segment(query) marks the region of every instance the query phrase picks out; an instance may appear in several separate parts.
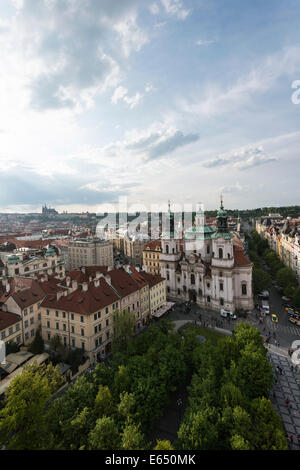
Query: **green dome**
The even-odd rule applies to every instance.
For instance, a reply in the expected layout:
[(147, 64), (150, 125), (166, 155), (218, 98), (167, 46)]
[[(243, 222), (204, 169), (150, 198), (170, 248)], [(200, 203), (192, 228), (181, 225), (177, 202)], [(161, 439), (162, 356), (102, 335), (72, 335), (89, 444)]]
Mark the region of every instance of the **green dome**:
[(16, 255), (15, 254), (11, 255), (8, 259), (8, 263), (10, 264), (13, 264), (21, 261), (19, 257)]
[(55, 250), (53, 249), (55, 248), (48, 248), (46, 251), (45, 256), (51, 256), (56, 254)]
[(188, 229), (184, 232), (184, 238), (187, 239), (194, 239), (198, 233), (201, 236), (198, 238), (211, 238), (212, 234), (214, 233), (214, 229), (209, 226), (205, 225), (202, 225), (198, 227), (197, 226), (193, 226)]

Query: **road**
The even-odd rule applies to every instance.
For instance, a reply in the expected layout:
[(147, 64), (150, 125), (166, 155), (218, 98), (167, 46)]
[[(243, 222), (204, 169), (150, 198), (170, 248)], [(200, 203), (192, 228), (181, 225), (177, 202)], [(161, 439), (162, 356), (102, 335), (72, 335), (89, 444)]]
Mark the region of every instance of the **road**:
[[(264, 334), (271, 332), (272, 338), (271, 342), (274, 344), (276, 338), (281, 347), (290, 348), (294, 340), (300, 340), (300, 327), (289, 322), (288, 318), (288, 314), (285, 310), (282, 301), (282, 296), (273, 285), (269, 288), (270, 296), (269, 300), (270, 308), (270, 315), (264, 318), (264, 322), (261, 326), (258, 319), (253, 320), (253, 324)], [(243, 221), (243, 229), (249, 236), (251, 228), (247, 222)], [(278, 317), (278, 324), (273, 323), (271, 319), (271, 314), (276, 314)], [(266, 265), (262, 260), (263, 269), (268, 273), (268, 269)], [(257, 298), (254, 303), (258, 303)]]

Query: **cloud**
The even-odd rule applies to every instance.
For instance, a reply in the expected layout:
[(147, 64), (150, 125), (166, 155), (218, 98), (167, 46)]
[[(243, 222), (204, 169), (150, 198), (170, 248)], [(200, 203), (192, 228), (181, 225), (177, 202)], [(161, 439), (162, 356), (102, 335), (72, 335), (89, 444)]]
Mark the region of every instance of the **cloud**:
[(122, 79), (121, 64), (134, 51), (139, 51), (148, 40), (146, 33), (138, 25), (137, 14), (138, 0), (102, 0), (98, 2), (91, 0), (25, 0), (18, 6), (15, 16), (10, 25), (10, 38), (6, 37), (14, 48), (23, 51), (23, 59), (31, 65), (27, 70), (26, 82), (31, 94), (31, 106), (37, 110), (49, 109), (89, 107), (93, 105), (95, 96), (117, 86)]
[(154, 3), (150, 5), (149, 8), (150, 12), (154, 15), (156, 15), (160, 13), (160, 9), (157, 3)]
[(228, 194), (233, 193), (240, 192), (246, 189), (242, 186), (238, 183), (240, 182), (235, 182), (237, 183), (233, 185), (223, 186), (220, 188), (219, 192), (223, 194)]
[(265, 58), (258, 64), (246, 73), (238, 77), (235, 82), (222, 88), (217, 84), (209, 83), (201, 96), (193, 96), (193, 100), (179, 99), (179, 105), (182, 111), (186, 113), (204, 117), (211, 116), (218, 116), (238, 110), (247, 104), (252, 104), (255, 96), (264, 94), (271, 89), (282, 76), (287, 76), (294, 77), (298, 70), (300, 46), (292, 46), (284, 49), (279, 52)]
[(189, 14), (190, 10), (185, 9), (181, 1), (179, 0), (161, 0), (161, 4), (162, 4), (167, 14), (171, 16), (175, 16), (179, 19), (184, 21)]
[(231, 166), (240, 170), (245, 170), (250, 168), (255, 167), (269, 163), (276, 162), (277, 158), (269, 156), (266, 154), (262, 146), (257, 147), (252, 147), (244, 149), (241, 149), (230, 154), (225, 154), (203, 162), (202, 166), (206, 168), (212, 168), (226, 166)]
[(207, 46), (216, 42), (215, 40), (205, 40), (199, 39), (201, 40), (197, 40), (195, 44), (199, 46)]
[(161, 126), (160, 128), (156, 126), (157, 127), (133, 139), (127, 143), (126, 148), (137, 153), (143, 154), (146, 160), (152, 160), (157, 159), (172, 152), (178, 148), (189, 144), (199, 140), (199, 135), (194, 133), (185, 134), (181, 131), (173, 127), (169, 127)]
[(65, 174), (55, 174), (55, 178), (48, 175), (44, 175), (33, 169), (17, 166), (6, 171), (0, 171), (0, 198), (2, 206), (8, 205), (37, 205), (45, 202), (57, 205), (82, 204), (100, 204), (105, 202), (112, 203), (116, 201), (120, 195), (128, 195), (130, 186), (121, 184), (114, 186), (109, 183), (105, 178), (101, 177), (97, 180), (92, 182), (86, 181), (92, 177), (88, 176)]
[(138, 92), (133, 96), (128, 96), (128, 89), (122, 86), (120, 86), (116, 88), (112, 97), (111, 100), (113, 104), (117, 104), (119, 101), (123, 101), (129, 105), (130, 109), (132, 109), (138, 105), (142, 99), (144, 95)]

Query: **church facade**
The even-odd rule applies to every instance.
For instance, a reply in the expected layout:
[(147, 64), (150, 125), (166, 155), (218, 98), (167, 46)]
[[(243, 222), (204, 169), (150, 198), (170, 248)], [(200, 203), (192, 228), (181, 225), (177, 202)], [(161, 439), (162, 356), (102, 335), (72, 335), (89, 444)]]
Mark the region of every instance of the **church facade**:
[(195, 225), (183, 232), (183, 243), (171, 233), (162, 237), (162, 251), (160, 256), (161, 270), (161, 275), (166, 279), (167, 295), (170, 299), (196, 302), (201, 307), (218, 311), (223, 308), (231, 311), (240, 310), (253, 310), (252, 281), (252, 264), (247, 255), (243, 242), (228, 230), (227, 215), (222, 203), (217, 215), (217, 225), (216, 229), (205, 224), (205, 216), (202, 210), (197, 211)]

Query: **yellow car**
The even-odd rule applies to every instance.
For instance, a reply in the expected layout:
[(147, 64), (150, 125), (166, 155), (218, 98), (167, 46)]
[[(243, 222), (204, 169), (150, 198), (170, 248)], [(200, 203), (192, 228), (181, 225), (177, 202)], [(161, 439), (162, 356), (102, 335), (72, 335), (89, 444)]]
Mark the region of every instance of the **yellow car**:
[(271, 318), (272, 322), (277, 323), (278, 323), (278, 318), (276, 314), (272, 314)]

